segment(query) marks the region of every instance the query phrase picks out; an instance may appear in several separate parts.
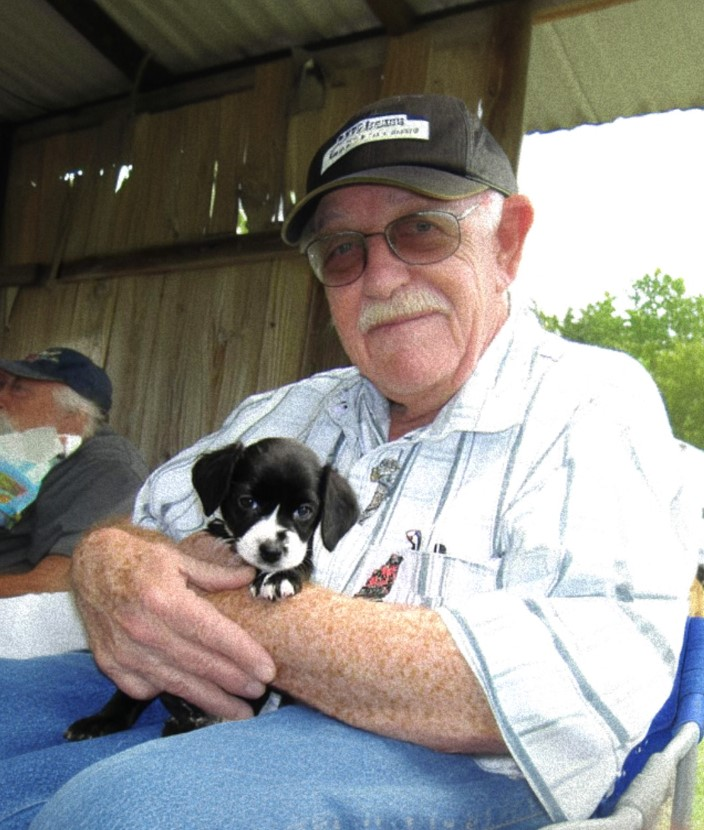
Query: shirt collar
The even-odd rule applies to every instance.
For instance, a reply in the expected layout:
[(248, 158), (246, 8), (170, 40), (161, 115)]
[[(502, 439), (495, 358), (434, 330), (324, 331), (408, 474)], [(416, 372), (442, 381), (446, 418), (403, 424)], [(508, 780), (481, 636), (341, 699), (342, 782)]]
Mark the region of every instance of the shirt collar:
[(480, 359), (473, 373), (456, 395), (441, 412), (430, 428), (435, 433), (443, 435), (450, 431), (500, 432), (512, 428), (523, 421), (527, 403), (526, 396), (530, 394), (528, 380), (535, 357), (537, 345), (545, 334), (532, 312), (525, 310), (511, 311), (509, 317)]
[[(422, 437), (426, 440), (439, 440), (454, 431), (497, 432), (507, 430), (523, 421), (526, 406), (527, 382), (541, 329), (533, 313), (526, 310), (514, 310), (510, 315), (480, 359), (472, 375), (440, 412), (432, 424), (408, 434), (405, 438)], [(389, 423), (389, 403), (370, 381), (360, 375), (357, 369), (350, 369), (349, 382), (339, 387), (327, 410), (331, 419), (347, 433), (354, 433), (355, 437), (367, 450), (386, 442)]]

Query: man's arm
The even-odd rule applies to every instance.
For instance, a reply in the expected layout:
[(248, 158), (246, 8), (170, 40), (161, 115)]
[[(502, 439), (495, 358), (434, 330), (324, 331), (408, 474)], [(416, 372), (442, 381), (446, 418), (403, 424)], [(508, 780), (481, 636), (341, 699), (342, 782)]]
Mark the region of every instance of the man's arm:
[(485, 696), (473, 672), (459, 652), (439, 614), (426, 608), (376, 602), (336, 594), (318, 586), (308, 584), (298, 596), (274, 603), (252, 598), (248, 591), (224, 592), (211, 597), (212, 603), (256, 638), (271, 654), (278, 668), (274, 685), (306, 703), (353, 726), (398, 739), (414, 742), (439, 751), (485, 754), (508, 753)]
[[(255, 698), (276, 675), (275, 684), (308, 704), (361, 728), (450, 752), (505, 752), (504, 744), (479, 684), (459, 652), (437, 613), (427, 610), (344, 597), (310, 585), (300, 595), (274, 604), (252, 598), (245, 587), (252, 579), (252, 569), (221, 565), (222, 546), (202, 534), (187, 540), (180, 550), (159, 533), (126, 526), (105, 528), (86, 536), (75, 553), (71, 579), (98, 665), (127, 693), (144, 699), (164, 690), (181, 695), (216, 715), (235, 719), (251, 715), (250, 706), (233, 696)], [(222, 591), (208, 601), (200, 591)]]
[(0, 597), (11, 597), (31, 593), (55, 592), (66, 591), (70, 589), (69, 573), (70, 569), (70, 560), (68, 556), (50, 554), (41, 560), (32, 570), (22, 573), (0, 575)]

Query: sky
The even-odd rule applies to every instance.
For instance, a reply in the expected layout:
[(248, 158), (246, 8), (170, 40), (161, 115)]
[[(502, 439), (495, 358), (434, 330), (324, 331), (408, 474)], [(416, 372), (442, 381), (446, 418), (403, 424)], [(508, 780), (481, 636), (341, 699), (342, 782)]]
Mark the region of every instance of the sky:
[(535, 220), (526, 242), (520, 274), (513, 287), (513, 294), (536, 304), (542, 312), (563, 316), (570, 306), (576, 310), (603, 298), (607, 290), (626, 306), (632, 282), (657, 270), (684, 280), (688, 296), (704, 293), (704, 110), (689, 110), (620, 119), (608, 125), (584, 126), (567, 131), (525, 136), (518, 169), (519, 190), (530, 197), (535, 209)]

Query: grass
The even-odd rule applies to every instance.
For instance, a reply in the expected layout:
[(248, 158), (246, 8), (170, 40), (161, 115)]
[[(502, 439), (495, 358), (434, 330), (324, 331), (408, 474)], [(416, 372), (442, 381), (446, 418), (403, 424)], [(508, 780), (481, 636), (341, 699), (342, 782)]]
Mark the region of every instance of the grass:
[(698, 754), (697, 777), (695, 800), (693, 811), (693, 827), (698, 828), (704, 828), (704, 742), (699, 744)]

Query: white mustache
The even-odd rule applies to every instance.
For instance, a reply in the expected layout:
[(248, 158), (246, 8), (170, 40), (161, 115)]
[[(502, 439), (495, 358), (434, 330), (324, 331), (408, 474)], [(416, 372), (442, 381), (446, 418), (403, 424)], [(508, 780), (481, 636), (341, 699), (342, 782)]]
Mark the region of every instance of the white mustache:
[(364, 335), (372, 328), (392, 321), (414, 316), (421, 313), (436, 312), (448, 314), (452, 311), (448, 300), (427, 289), (421, 288), (416, 288), (392, 295), (389, 299), (381, 301), (372, 301), (363, 307), (358, 322), (358, 329)]

